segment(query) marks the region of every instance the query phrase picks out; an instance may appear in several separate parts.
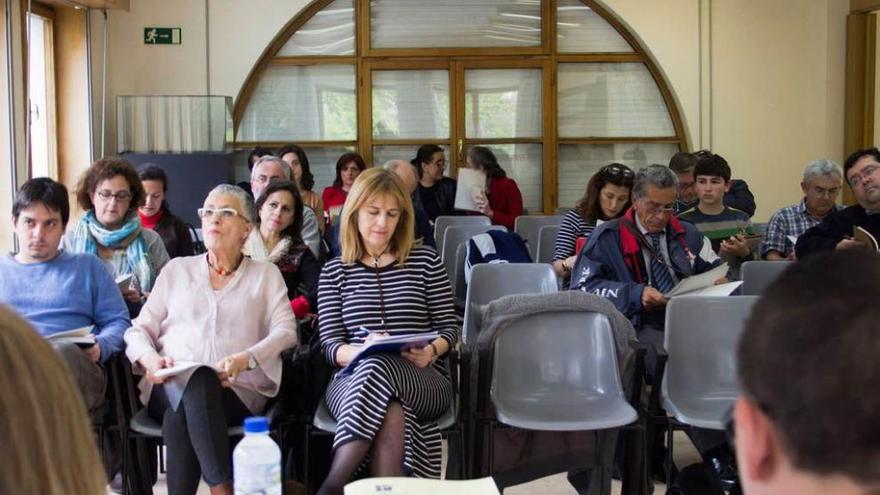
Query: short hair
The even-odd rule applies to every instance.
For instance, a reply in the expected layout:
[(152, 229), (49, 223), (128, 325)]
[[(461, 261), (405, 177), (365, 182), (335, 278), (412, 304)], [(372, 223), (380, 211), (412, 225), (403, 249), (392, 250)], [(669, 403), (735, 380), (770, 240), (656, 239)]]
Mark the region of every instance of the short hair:
[[(0, 358), (4, 365), (4, 372), (0, 376), (0, 443), (9, 453), (0, 464), (0, 493), (60, 495), (68, 494), (101, 495), (106, 493), (106, 478), (102, 470), (85, 405), (68, 366), (39, 333), (29, 326), (27, 322), (8, 308), (0, 305)], [(51, 408), (50, 401), (64, 406), (60, 408)]]
[(696, 164), (693, 170), (695, 178), (699, 176), (721, 177), (725, 183), (729, 182), (731, 178), (731, 170), (726, 160), (720, 155), (709, 152), (699, 152), (695, 154), (696, 160)]
[(129, 184), (129, 191), (132, 195), (126, 215), (127, 216), (145, 203), (145, 193), (136, 169), (129, 161), (114, 156), (98, 159), (86, 170), (78, 184), (76, 193), (78, 205), (85, 211), (94, 210), (94, 205), (91, 198), (101, 182), (121, 175)]
[(657, 188), (662, 189), (674, 188), (678, 193), (678, 177), (671, 169), (663, 165), (657, 164), (653, 164), (639, 169), (635, 177), (633, 185), (633, 193), (638, 200), (646, 197), (648, 186), (652, 185)]
[(283, 180), (270, 181), (268, 186), (264, 189), (255, 204), (255, 208), (257, 216), (257, 223), (261, 223), (260, 211), (270, 195), (276, 192), (283, 191), (287, 191), (292, 195), (294, 202), (294, 209), (291, 224), (280, 232), (280, 236), (290, 238), (293, 246), (299, 246), (304, 243), (302, 237), (303, 215), (303, 203), (299, 189), (293, 181)]
[(342, 187), (341, 170), (349, 163), (355, 163), (358, 169), (362, 172), (367, 168), (364, 159), (357, 153), (353, 152), (349, 152), (340, 156), (340, 157), (337, 161), (335, 169), (335, 177), (333, 183), (332, 182), (333, 187), (338, 188)]
[(416, 169), (417, 174), (420, 180), (423, 172), (422, 165), (430, 162), (434, 154), (438, 152), (443, 152), (443, 149), (439, 146), (435, 144), (426, 144), (419, 147), (415, 157), (410, 162)]
[(687, 173), (692, 171), (696, 165), (697, 161), (693, 153), (686, 152), (678, 152), (671, 157), (668, 167), (678, 174)]
[(267, 155), (271, 155), (272, 151), (267, 147), (257, 146), (251, 150), (248, 156), (247, 165), (250, 172), (256, 163), (254, 159), (257, 158), (257, 159)]
[(880, 481), (880, 429), (876, 425), (880, 396), (875, 390), (880, 373), (880, 341), (875, 333), (880, 317), (880, 284), (880, 255), (866, 250), (841, 250), (819, 254), (791, 265), (766, 291), (753, 308), (739, 342), (738, 355), (738, 374), (743, 396), (760, 408), (773, 424), (784, 448), (797, 468), (822, 475), (842, 474), (860, 482), (876, 486)]
[(396, 172), (397, 169), (402, 165), (413, 166), (409, 162), (399, 159), (392, 159), (385, 162), (382, 166), (382, 168), (388, 171), (392, 172)]
[(494, 178), (503, 178), (507, 176), (506, 172), (501, 167), (494, 153), (489, 148), (481, 146), (473, 146), (468, 152), (468, 157), (474, 165), (476, 165), (486, 173), (487, 177)]
[(145, 181), (152, 180), (161, 182), (163, 186), (163, 191), (167, 192), (168, 186), (168, 181), (167, 176), (163, 168), (157, 164), (153, 163), (144, 163), (138, 166), (138, 174), (141, 181)]
[(340, 234), (341, 262), (348, 264), (356, 262), (367, 253), (358, 229), (358, 216), (360, 211), (370, 199), (378, 195), (389, 195), (396, 199), (400, 213), (397, 225), (390, 242), (390, 251), (395, 254), (398, 264), (403, 267), (415, 243), (414, 236), (414, 213), (411, 199), (406, 192), (402, 181), (397, 175), (382, 168), (372, 168), (358, 175), (346, 199), (340, 221)]
[(64, 184), (45, 177), (31, 179), (25, 182), (16, 194), (12, 209), (13, 220), (17, 222), (21, 212), (35, 204), (41, 204), (51, 211), (60, 213), (63, 228), (66, 227), (69, 219), (70, 209), (67, 189)]
[(229, 184), (221, 184), (216, 186), (208, 193), (208, 197), (215, 194), (233, 196), (239, 199), (242, 211), (238, 211), (244, 219), (255, 226), (256, 222), (253, 197), (240, 187)]
[(880, 150), (874, 146), (870, 148), (863, 148), (856, 151), (849, 155), (845, 160), (843, 169), (844, 171), (844, 178), (848, 180), (847, 175), (849, 170), (854, 166), (857, 161), (866, 156), (871, 156), (880, 163)]
[(803, 174), (803, 182), (808, 182), (812, 179), (824, 177), (843, 179), (843, 173), (841, 169), (837, 164), (830, 160), (822, 158), (824, 159), (816, 160), (807, 165)]
[(251, 171), (251, 179), (253, 182), (258, 167), (266, 163), (274, 163), (282, 169), (284, 176), (284, 180), (290, 180), (291, 174), (290, 166), (279, 157), (272, 155), (264, 155), (258, 159)]
[[(604, 220), (611, 220), (605, 217), (600, 205), (600, 194), (602, 189), (609, 184), (627, 188), (631, 191), (633, 187), (635, 173), (628, 166), (618, 163), (612, 163), (603, 167), (590, 178), (584, 194), (577, 203), (574, 209), (586, 222), (594, 222), (599, 219)], [(629, 193), (626, 204), (622, 210), (621, 214), (627, 210), (632, 202)]]
[[(283, 160), (283, 156), (289, 153), (294, 153), (298, 158), (301, 166), (302, 172), (301, 178), (299, 184), (304, 191), (312, 191), (315, 182), (313, 173), (310, 170), (310, 164), (306, 153), (302, 148), (294, 144), (290, 144), (280, 148), (275, 155)], [(291, 180), (292, 178), (292, 171), (291, 173)]]

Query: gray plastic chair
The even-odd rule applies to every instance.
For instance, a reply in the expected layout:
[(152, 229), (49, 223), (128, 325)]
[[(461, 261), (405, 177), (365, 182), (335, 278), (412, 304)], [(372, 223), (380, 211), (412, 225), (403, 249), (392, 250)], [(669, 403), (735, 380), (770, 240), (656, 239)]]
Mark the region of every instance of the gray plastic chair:
[(490, 395), (499, 421), (510, 426), (532, 430), (567, 431), (599, 430), (620, 427), (634, 422), (638, 417), (637, 413), (626, 400), (619, 373), (614, 338), (610, 323), (605, 315), (591, 312), (552, 312), (530, 316), (514, 322), (499, 333), (495, 341)]
[(549, 225), (540, 228), (538, 236), (537, 251), (534, 260), (538, 263), (551, 263), (555, 254), (555, 245), (560, 226), (558, 225)]
[(473, 236), (484, 233), (491, 230), (502, 230), (506, 231), (506, 227), (494, 225), (471, 225), (461, 226), (457, 225), (448, 227), (444, 239), (444, 243), (440, 252), (440, 256), (450, 280), (454, 269), (456, 250), (459, 245), (466, 242)]
[(526, 242), (531, 258), (535, 261), (537, 254), (540, 228), (550, 225), (560, 225), (563, 217), (558, 215), (542, 216), (529, 216), (523, 215), (516, 218), (514, 231)]
[(480, 328), (476, 316), (475, 306), (487, 304), (494, 300), (507, 295), (553, 293), (558, 291), (557, 278), (550, 265), (521, 263), (512, 264), (502, 263), (500, 264), (480, 264), (473, 267), (470, 282), (467, 286), (464, 319), (462, 331), (462, 343), (466, 344), (475, 339)]
[(479, 215), (471, 215), (463, 216), (438, 216), (434, 222), (434, 235), (435, 241), (439, 254), (442, 254), (442, 248), (447, 227), (454, 225), (491, 225), (491, 221), (488, 217)]
[(763, 295), (768, 286), (784, 271), (794, 262), (791, 261), (750, 261), (743, 264), (742, 268), (741, 277), (743, 282), (741, 291), (743, 295)]
[(456, 307), (463, 308), (466, 295), (466, 287), (464, 271), (465, 269), (467, 253), (467, 244), (463, 243), (457, 247), (453, 272), (450, 278), (450, 282), (453, 289), (453, 296)]
[(746, 320), (758, 296), (701, 297), (697, 296), (680, 296), (670, 300), (666, 311), (665, 346), (668, 356), (661, 392), (665, 409), (679, 422), (696, 427), (718, 430), (724, 430), (724, 415), (733, 403), (738, 393), (736, 361), (736, 347)]

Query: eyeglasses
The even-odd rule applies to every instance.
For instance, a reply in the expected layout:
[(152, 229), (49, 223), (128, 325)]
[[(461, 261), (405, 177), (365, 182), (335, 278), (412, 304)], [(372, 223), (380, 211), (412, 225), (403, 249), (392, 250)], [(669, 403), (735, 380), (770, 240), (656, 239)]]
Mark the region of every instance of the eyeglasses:
[(674, 213), (674, 205), (662, 205), (649, 200), (645, 200), (642, 204), (644, 209), (647, 214), (651, 216), (655, 215), (660, 214), (668, 215)]
[(879, 167), (875, 165), (869, 165), (862, 168), (861, 174), (856, 174), (849, 177), (849, 184), (854, 188), (859, 186), (863, 183), (865, 178), (871, 176), (877, 171)]
[(197, 209), (197, 213), (199, 217), (203, 219), (207, 219), (212, 217), (216, 215), (221, 219), (230, 219), (237, 216), (240, 216), (239, 212), (235, 209), (226, 207), (227, 208), (212, 209), (214, 208), (201, 208)]
[(831, 198), (836, 198), (840, 192), (840, 188), (838, 187), (826, 189), (815, 185), (812, 189), (814, 194), (818, 196), (827, 196)]
[(102, 199), (108, 202), (111, 198), (115, 198), (117, 202), (122, 202), (130, 200), (132, 197), (132, 193), (129, 191), (119, 191), (115, 193), (108, 190), (102, 190), (97, 192), (97, 195)]
[(605, 178), (622, 176), (625, 179), (633, 179), (635, 174), (632, 170), (625, 166), (618, 164), (611, 164), (602, 168), (599, 173)]

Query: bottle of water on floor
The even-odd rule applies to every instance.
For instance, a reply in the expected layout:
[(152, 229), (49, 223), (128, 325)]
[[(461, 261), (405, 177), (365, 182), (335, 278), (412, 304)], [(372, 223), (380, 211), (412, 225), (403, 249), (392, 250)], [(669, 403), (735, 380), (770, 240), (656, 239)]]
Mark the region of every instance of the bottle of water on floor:
[(251, 417), (244, 420), (245, 436), (234, 449), (233, 460), (234, 494), (239, 495), (282, 495), (281, 472), (281, 453), (279, 448), (269, 435), (269, 423), (267, 417)]

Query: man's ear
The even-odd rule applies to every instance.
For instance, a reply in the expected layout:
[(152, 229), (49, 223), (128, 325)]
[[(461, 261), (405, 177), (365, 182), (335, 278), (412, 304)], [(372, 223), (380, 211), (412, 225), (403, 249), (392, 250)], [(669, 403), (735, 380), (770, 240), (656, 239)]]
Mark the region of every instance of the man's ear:
[(729, 192), (730, 188), (732, 184), (732, 180), (728, 180), (726, 181), (725, 182), (725, 193)]
[(782, 462), (783, 451), (773, 425), (763, 411), (748, 399), (741, 397), (734, 404), (735, 438), (739, 470), (741, 475), (749, 482), (763, 484), (769, 482), (777, 475)]

